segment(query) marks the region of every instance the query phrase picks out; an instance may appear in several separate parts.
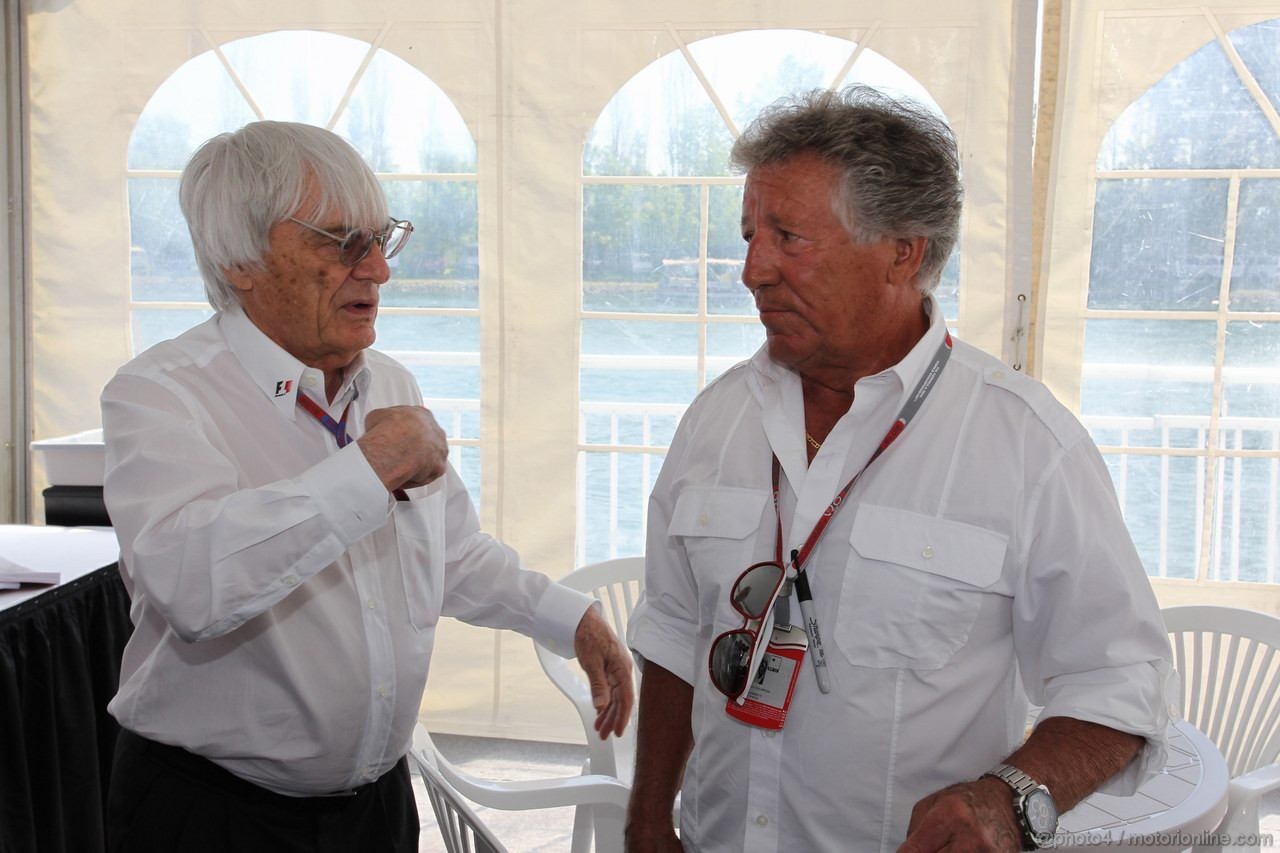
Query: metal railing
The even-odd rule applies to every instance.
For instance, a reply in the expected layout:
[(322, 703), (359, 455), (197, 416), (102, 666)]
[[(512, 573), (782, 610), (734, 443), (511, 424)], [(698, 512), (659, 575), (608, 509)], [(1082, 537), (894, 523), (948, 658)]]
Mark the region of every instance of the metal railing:
[[(1214, 580), (1280, 582), (1280, 418), (1219, 417), (1214, 447), (1209, 448), (1211, 420), (1208, 415), (1094, 416), (1081, 417), (1109, 461), (1118, 498), (1149, 573), (1156, 578), (1194, 575), (1203, 542), (1211, 466), (1213, 503), (1210, 522), (1214, 537), (1206, 576)], [(618, 543), (641, 541), (647, 518), (649, 488), (666, 452), (667, 435), (688, 406), (668, 403), (582, 401), (579, 407), (575, 542), (579, 560), (610, 557), (625, 556)], [(479, 446), (479, 438), (462, 438), (465, 419), (479, 415), (480, 403), (475, 399), (434, 398), (426, 401), (455, 446)], [(689, 356), (673, 356), (661, 360), (592, 356), (589, 362), (634, 369), (687, 369), (697, 361)], [(588, 457), (606, 458), (603, 468), (588, 473)], [(1177, 459), (1187, 459), (1195, 473), (1177, 473)], [(638, 465), (624, 465), (627, 457), (638, 459)]]
[[(1170, 577), (1169, 540), (1175, 522), (1171, 520), (1172, 505), (1181, 493), (1183, 504), (1189, 501), (1194, 527), (1194, 549), (1197, 557), (1203, 546), (1205, 503), (1209, 496), (1207, 485), (1211, 459), (1213, 463), (1213, 501), (1211, 522), (1215, 540), (1209, 558), (1208, 579), (1280, 582), (1280, 546), (1280, 418), (1242, 417), (1229, 416), (1217, 419), (1217, 440), (1210, 448), (1210, 416), (1174, 415), (1146, 417), (1085, 416), (1081, 419), (1096, 439), (1118, 436), (1116, 443), (1098, 441), (1103, 453), (1113, 461), (1113, 478), (1117, 495), (1136, 542), (1149, 553), (1154, 542), (1155, 564), (1146, 566), (1153, 577)], [(1132, 496), (1134, 460), (1155, 456), (1159, 461), (1157, 487)], [(1159, 519), (1153, 530), (1140, 529), (1129, 517), (1134, 502), (1154, 492)], [(1194, 484), (1180, 481), (1170, 470), (1173, 459), (1190, 458), (1195, 466)], [(1261, 530), (1264, 541), (1246, 547), (1244, 530)], [(1245, 470), (1248, 460), (1258, 460), (1261, 472)], [(1144, 433), (1159, 440), (1141, 442)], [(1179, 431), (1186, 436), (1179, 442), (1174, 440)], [(1257, 500), (1251, 502), (1246, 495), (1251, 492)]]
[[(1102, 448), (1111, 461), (1117, 496), (1150, 575), (1157, 577), (1171, 577), (1171, 526), (1190, 514), (1194, 525), (1194, 550), (1182, 564), (1196, 566), (1202, 543), (1209, 460), (1214, 459), (1214, 502), (1211, 522), (1216, 540), (1210, 556), (1209, 579), (1280, 583), (1280, 419), (1232, 417), (1218, 419), (1218, 445), (1211, 452), (1207, 446), (1210, 423), (1208, 416), (1092, 417), (1082, 419), (1092, 433), (1115, 433), (1119, 440)], [(647, 520), (648, 488), (657, 463), (667, 448), (651, 444), (654, 417), (679, 418), (686, 407), (674, 404), (580, 403), (576, 544), (579, 561), (588, 558), (588, 530), (606, 538), (605, 553), (596, 542), (591, 559), (628, 555), (619, 551), (619, 539), (634, 538), (635, 531), (620, 529), (623, 519), (638, 526), (641, 535)], [(620, 456), (636, 454), (642, 459), (638, 482), (623, 484), (619, 471)], [(608, 442), (585, 442), (588, 416), (608, 417)], [(1155, 524), (1133, 517), (1131, 503), (1155, 494)], [(588, 483), (587, 455), (608, 455), (607, 476)], [(1189, 457), (1195, 468), (1194, 484), (1172, 471), (1172, 460)], [(589, 518), (594, 496), (606, 498), (608, 518)], [(1144, 457), (1157, 459), (1157, 474), (1135, 469), (1134, 460)], [(620, 441), (622, 433), (638, 431), (642, 439), (638, 444)], [(1246, 530), (1263, 530), (1262, 541), (1246, 543)], [(1248, 459), (1258, 459), (1262, 473), (1246, 468)], [(1143, 432), (1159, 438), (1148, 443), (1135, 443)], [(1171, 511), (1182, 502), (1181, 513)]]

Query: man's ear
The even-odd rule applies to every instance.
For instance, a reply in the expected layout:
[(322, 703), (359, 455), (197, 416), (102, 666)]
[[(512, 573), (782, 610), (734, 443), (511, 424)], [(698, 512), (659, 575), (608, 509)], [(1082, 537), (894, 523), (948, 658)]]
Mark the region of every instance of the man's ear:
[(889, 271), (890, 281), (895, 284), (910, 284), (914, 282), (922, 264), (925, 252), (928, 245), (928, 238), (921, 236), (912, 238), (899, 237), (893, 238), (894, 246), (894, 256), (890, 264)]
[(237, 264), (223, 268), (224, 275), (238, 291), (249, 291), (253, 289), (254, 281), (249, 272), (248, 266), (244, 264)]

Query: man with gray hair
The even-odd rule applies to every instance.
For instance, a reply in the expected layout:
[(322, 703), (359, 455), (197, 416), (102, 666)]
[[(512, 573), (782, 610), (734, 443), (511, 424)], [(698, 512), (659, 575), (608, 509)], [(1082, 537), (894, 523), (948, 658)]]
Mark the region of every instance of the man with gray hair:
[[(747, 251), (743, 275), (767, 335), (763, 348), (701, 391), (677, 430), (649, 503), (645, 596), (630, 620), (629, 643), (643, 663), (636, 770), (626, 835), (630, 851), (903, 851), (1032, 849), (1053, 843), (1057, 815), (1103, 784), (1124, 793), (1163, 765), (1173, 669), (1156, 602), (1119, 511), (1105, 463), (1083, 427), (1043, 386), (950, 336), (933, 290), (958, 238), (962, 202), (957, 145), (947, 124), (921, 105), (858, 86), (785, 99), (767, 110), (736, 141), (732, 162), (746, 173), (741, 225)], [(1034, 731), (1023, 743), (1029, 703), (1044, 707)], [(679, 838), (671, 811), (681, 790)]]
[(480, 531), (473, 505), (447, 458), (447, 443), (408, 369), (372, 349), (380, 288), (390, 276), (387, 261), (405, 246), (413, 225), (389, 217), (385, 196), (374, 174), (350, 145), (326, 130), (292, 122), (257, 122), (210, 140), (195, 153), (182, 175), (180, 198), (214, 317), (177, 337), (153, 347), (120, 369), (101, 395), (107, 458), (105, 499), (121, 545), (121, 572), (131, 596), (135, 630), (125, 650), (118, 693), (108, 707), (121, 724), (106, 814), (112, 851), (389, 851), (417, 853), (418, 818), (405, 759), (426, 681), (436, 624), (442, 616), (519, 631), (580, 662), (590, 677), (600, 737), (623, 731), (633, 700), (629, 657), (589, 598), (522, 568), (515, 552)]

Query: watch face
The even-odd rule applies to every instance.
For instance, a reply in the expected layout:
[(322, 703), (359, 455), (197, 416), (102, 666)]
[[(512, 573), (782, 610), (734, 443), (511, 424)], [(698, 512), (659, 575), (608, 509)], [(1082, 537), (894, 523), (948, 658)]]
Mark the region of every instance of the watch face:
[(1038, 837), (1051, 836), (1057, 831), (1058, 815), (1052, 796), (1044, 788), (1038, 788), (1029, 792), (1023, 803), (1023, 812), (1027, 826), (1031, 833)]

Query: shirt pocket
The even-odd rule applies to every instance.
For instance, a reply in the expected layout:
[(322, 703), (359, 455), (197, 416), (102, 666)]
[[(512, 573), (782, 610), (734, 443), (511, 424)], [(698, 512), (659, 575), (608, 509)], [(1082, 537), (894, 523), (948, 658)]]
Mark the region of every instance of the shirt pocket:
[(769, 495), (766, 491), (731, 487), (691, 487), (683, 490), (676, 502), (668, 528), (669, 537), (680, 537), (699, 591), (700, 624), (705, 628), (715, 623), (716, 609), (723, 605), (725, 620), (741, 622), (741, 618), (729, 603), (728, 588), (752, 562), (756, 535), (761, 527), (762, 512)]
[(429, 494), (406, 501), (397, 501), (394, 513), (400, 564), (410, 623), (419, 632), (433, 627), (439, 619), (442, 606), (445, 553), (445, 496), (443, 488)]
[(941, 668), (968, 639), (986, 590), (1000, 578), (1008, 543), (1006, 535), (969, 524), (876, 505), (860, 505), (850, 536), (851, 549), (846, 579), (842, 589), (835, 633), (837, 644), (851, 664), (868, 667), (928, 670)]

